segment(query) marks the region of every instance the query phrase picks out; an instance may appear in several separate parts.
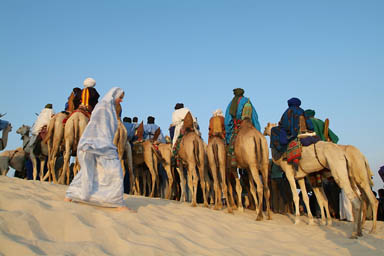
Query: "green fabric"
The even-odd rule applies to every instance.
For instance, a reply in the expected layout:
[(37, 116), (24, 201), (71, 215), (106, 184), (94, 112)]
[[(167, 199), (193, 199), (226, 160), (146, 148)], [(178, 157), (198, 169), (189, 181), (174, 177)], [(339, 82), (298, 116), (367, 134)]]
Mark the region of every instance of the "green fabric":
[(280, 178), (284, 177), (283, 176), (283, 172), (280, 166), (279, 166), (275, 164), (274, 164), (272, 160), (270, 160), (271, 164), (271, 179)]
[[(321, 140), (325, 141), (324, 132), (324, 123), (322, 120), (315, 118), (310, 118), (310, 119), (312, 122), (314, 129), (314, 130), (316, 133), (321, 139)], [(335, 143), (337, 143), (339, 139), (337, 135), (330, 129), (328, 129), (328, 135), (331, 141)]]
[(244, 92), (244, 90), (240, 88), (237, 88), (233, 90), (235, 96), (232, 100), (229, 112), (231, 116), (235, 118), (237, 113), (238, 102), (239, 98), (243, 96)]

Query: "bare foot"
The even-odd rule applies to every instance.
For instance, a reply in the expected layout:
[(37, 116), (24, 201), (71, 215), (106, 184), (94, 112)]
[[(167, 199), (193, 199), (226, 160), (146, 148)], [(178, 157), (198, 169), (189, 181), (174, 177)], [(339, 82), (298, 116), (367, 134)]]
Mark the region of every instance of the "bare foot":
[(125, 206), (120, 206), (122, 207), (117, 207), (116, 210), (119, 211), (123, 211), (128, 210), (128, 211), (136, 213), (138, 211), (136, 211)]
[(72, 202), (72, 199), (71, 199), (67, 197), (65, 197), (64, 200), (66, 202)]

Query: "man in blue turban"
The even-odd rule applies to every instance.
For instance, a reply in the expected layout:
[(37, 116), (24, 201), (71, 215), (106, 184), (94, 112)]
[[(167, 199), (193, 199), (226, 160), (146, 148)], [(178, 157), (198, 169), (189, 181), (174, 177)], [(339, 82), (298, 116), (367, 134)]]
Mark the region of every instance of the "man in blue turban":
[[(284, 152), (286, 149), (289, 142), (296, 138), (300, 130), (300, 116), (304, 116), (304, 109), (300, 108), (301, 100), (297, 98), (292, 98), (288, 100), (288, 108), (283, 114), (279, 123), (277, 127), (272, 128), (271, 133), (271, 143), (270, 147), (276, 149), (280, 152)], [(312, 131), (313, 127), (312, 123), (309, 118), (305, 118), (306, 124), (306, 128)]]

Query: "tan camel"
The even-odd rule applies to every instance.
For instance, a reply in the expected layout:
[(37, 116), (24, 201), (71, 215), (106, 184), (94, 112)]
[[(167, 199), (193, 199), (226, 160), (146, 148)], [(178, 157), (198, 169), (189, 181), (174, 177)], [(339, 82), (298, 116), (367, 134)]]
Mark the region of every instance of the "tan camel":
[[(77, 147), (79, 140), (89, 121), (89, 119), (84, 113), (80, 112), (73, 112), (66, 122), (64, 129), (64, 141), (65, 145), (64, 156), (64, 161), (63, 170), (59, 178), (59, 183), (63, 185), (66, 177), (66, 184), (69, 184), (70, 172), (69, 165), (70, 157), (76, 155)], [(79, 168), (77, 159), (75, 166), (73, 170), (75, 176)]]
[[(159, 152), (162, 159), (160, 160), (159, 158), (159, 161), (161, 161), (164, 168), (167, 174), (168, 180), (168, 188), (166, 193), (165, 196), (166, 199), (171, 199), (172, 194), (172, 190), (174, 183), (174, 175), (173, 170), (171, 164), (171, 159), (172, 155), (171, 144), (169, 143), (159, 143), (158, 148)], [(158, 155), (156, 154), (152, 155), (158, 157)]]
[[(355, 196), (359, 197), (357, 190), (361, 193), (361, 201), (365, 204), (369, 203), (372, 207), (373, 211), (373, 224), (370, 232), (373, 233), (376, 231), (377, 205), (377, 201), (371, 189), (371, 181), (372, 173), (365, 157), (356, 147), (349, 145), (339, 145), (333, 144), (342, 150), (343, 158), (339, 151), (332, 148), (332, 151), (337, 151), (335, 155), (340, 157), (344, 162), (343, 167), (346, 166), (349, 178), (347, 181), (349, 181), (354, 191)], [(294, 200), (296, 195), (298, 201), (298, 199), (294, 179), (297, 179), (296, 172), (291, 165), (286, 162), (288, 161), (280, 159), (273, 161), (283, 169), (290, 183)], [(323, 208), (326, 209), (328, 224), (332, 223), (328, 207), (328, 201), (322, 187), (319, 188), (313, 188), (313, 190), (317, 199), (321, 210), (322, 222), (324, 225), (325, 221)], [(309, 206), (309, 202), (305, 188), (304, 181), (298, 180), (300, 187), (304, 190), (302, 193), (304, 197), (303, 198), (309, 211), (308, 214), (312, 217)], [(267, 123), (268, 124), (264, 131), (266, 135), (270, 135), (271, 130), (276, 124)], [(352, 236), (361, 235), (361, 229), (362, 223), (357, 221), (357, 233), (353, 233)], [(361, 211), (361, 207), (354, 210), (354, 214)], [(319, 158), (314, 160), (319, 164)], [(298, 202), (295, 201), (295, 206), (298, 207)], [(358, 217), (362, 216), (359, 212)], [(357, 207), (355, 203), (353, 207)], [(290, 180), (293, 180), (292, 184)], [(315, 146), (313, 146), (314, 150)]]
[[(192, 199), (191, 206), (197, 206), (197, 189), (199, 178), (200, 176), (200, 183), (203, 194), (204, 202), (204, 206), (208, 207), (206, 191), (207, 186), (206, 181), (207, 173), (205, 167), (205, 157), (204, 144), (201, 138), (193, 131), (188, 131), (182, 138), (180, 144), (180, 148), (178, 154), (180, 158), (179, 164), (176, 168), (178, 172), (180, 177), (181, 197), (180, 199), (186, 201), (186, 178), (184, 177), (183, 170), (184, 166), (188, 167), (187, 168), (187, 173), (188, 185), (189, 189), (192, 193)], [(196, 168), (197, 168), (199, 173), (197, 173)]]
[(13, 168), (15, 171), (15, 176), (20, 177), (26, 177), (25, 162), (27, 157), (25, 151), (20, 147), (15, 150), (7, 150), (0, 153), (0, 171), (1, 175), (7, 175), (8, 171), (9, 171), (9, 167)]
[[(3, 129), (2, 136), (2, 138), (0, 138), (0, 150), (4, 150), (5, 149), (7, 145), (9, 131), (10, 133), (12, 130), (12, 126), (10, 122), (7, 127)], [(3, 116), (2, 114), (1, 116)]]
[(60, 112), (52, 117), (48, 126), (47, 134), (43, 142), (48, 145), (48, 170), (45, 176), (42, 180), (46, 180), (47, 178), (52, 179), (54, 183), (57, 183), (57, 180), (55, 172), (55, 165), (57, 158), (63, 150), (62, 149), (62, 144), (64, 136), (64, 126), (63, 122), (68, 116), (68, 114), (64, 112)]
[[(208, 143), (207, 150), (207, 155), (209, 164), (213, 179), (214, 184), (215, 200), (215, 205), (214, 209), (217, 210), (223, 207), (221, 202), (222, 196), (222, 192), (228, 200), (229, 196), (226, 179), (226, 156), (225, 143), (223, 139), (219, 137), (215, 136), (216, 137), (211, 137)], [(233, 212), (232, 208), (228, 202), (227, 205), (229, 214)]]
[[(256, 207), (256, 212), (257, 220), (263, 219), (262, 209), (263, 197), (263, 193), (265, 198), (267, 213), (267, 219), (271, 219), (270, 202), (270, 193), (268, 185), (268, 174), (269, 154), (268, 145), (265, 137), (254, 127), (249, 119), (245, 119), (241, 123), (234, 146), (234, 151), (237, 163), (237, 168), (247, 169), (250, 173), (249, 178), (250, 191), (254, 199)], [(243, 211), (243, 207), (241, 204), (241, 198), (242, 190), (239, 179), (236, 176), (236, 191), (238, 196), (239, 210)], [(260, 173), (262, 177), (263, 181), (262, 183), (260, 179)], [(236, 168), (231, 167), (233, 172)], [(254, 181), (257, 187), (255, 190)], [(256, 194), (256, 190), (257, 188), (257, 197)]]

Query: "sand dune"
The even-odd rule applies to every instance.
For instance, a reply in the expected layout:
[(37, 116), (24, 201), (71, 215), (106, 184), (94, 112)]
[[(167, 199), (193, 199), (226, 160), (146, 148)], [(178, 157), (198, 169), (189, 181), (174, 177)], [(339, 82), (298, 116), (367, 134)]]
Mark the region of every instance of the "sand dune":
[(273, 220), (256, 222), (254, 212), (247, 210), (243, 213), (228, 214), (226, 210), (218, 211), (201, 207), (192, 208), (186, 203), (135, 196), (125, 196), (125, 202), (129, 207), (135, 209), (137, 213), (125, 211), (118, 212), (110, 208), (103, 208), (80, 203), (65, 203), (63, 199), (67, 186), (23, 180), (0, 176), (0, 255), (7, 255), (384, 255), (384, 222), (378, 222), (377, 234), (368, 234), (371, 222), (366, 223), (363, 237), (356, 240), (349, 239), (352, 223), (335, 221), (332, 226), (308, 225), (306, 218), (302, 217), (301, 223), (293, 225), (293, 216), (273, 215)]

